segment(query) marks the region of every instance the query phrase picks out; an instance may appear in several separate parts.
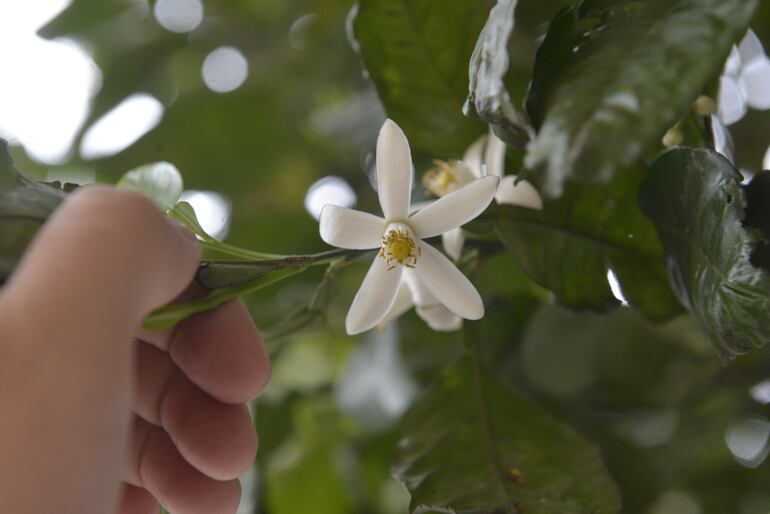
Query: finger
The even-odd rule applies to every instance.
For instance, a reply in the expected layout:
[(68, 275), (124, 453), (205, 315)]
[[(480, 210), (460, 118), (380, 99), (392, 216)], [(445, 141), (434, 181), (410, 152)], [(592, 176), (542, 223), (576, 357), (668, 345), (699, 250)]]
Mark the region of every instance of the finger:
[(141, 332), (140, 338), (161, 348), (167, 349), (176, 363), (190, 380), (213, 397), (228, 403), (243, 403), (256, 397), (267, 385), (270, 375), (269, 356), (260, 335), (250, 315), (242, 301), (235, 300), (210, 311), (194, 315), (180, 323), (174, 330), (157, 333)]
[(7, 295), (13, 295), (20, 314), (28, 307), (37, 312), (44, 309), (78, 315), (69, 325), (89, 333), (95, 330), (114, 332), (117, 326), (132, 331), (144, 315), (154, 308), (170, 302), (190, 283), (200, 258), (198, 245), (188, 231), (181, 230), (177, 222), (166, 217), (146, 198), (135, 193), (93, 185), (73, 193), (55, 213), (41, 230), (6, 288)]
[(182, 512), (186, 514), (235, 514), (240, 501), (240, 485), (237, 480), (217, 481), (202, 474), (183, 459), (164, 430), (137, 418), (132, 435), (131, 444), (124, 474), (124, 480), (130, 484), (144, 488), (171, 512)]
[[(0, 476), (0, 512), (106, 512), (118, 503), (120, 469), (130, 417), (131, 337), (140, 319), (151, 309), (175, 297), (191, 279), (200, 255), (195, 242), (170, 224), (152, 203), (137, 194), (100, 187), (89, 187), (72, 194), (43, 227), (6, 287), (0, 292), (0, 403), (3, 407), (3, 418), (13, 422), (0, 424)], [(49, 493), (42, 498), (36, 486), (46, 482)], [(87, 496), (87, 506), (79, 504), (74, 492)], [(18, 441), (35, 441), (35, 452)], [(36, 509), (23, 508), (34, 502)]]
[(118, 514), (158, 514), (160, 510), (160, 506), (153, 496), (144, 489), (127, 484), (124, 484)]
[(166, 353), (146, 343), (138, 342), (137, 349), (134, 411), (144, 419), (164, 428), (185, 460), (206, 475), (219, 480), (235, 479), (252, 465), (257, 452), (257, 436), (247, 407), (243, 404), (226, 404), (214, 399), (189, 381)]

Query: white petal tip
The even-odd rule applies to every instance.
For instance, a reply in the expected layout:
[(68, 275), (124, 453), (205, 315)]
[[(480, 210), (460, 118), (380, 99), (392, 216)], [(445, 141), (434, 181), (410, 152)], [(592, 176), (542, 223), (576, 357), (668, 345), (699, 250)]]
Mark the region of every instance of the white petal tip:
[(329, 218), (331, 205), (327, 204), (321, 210), (319, 217), (319, 233), (322, 240), (328, 244), (330, 244), (329, 242), (331, 226), (331, 223)]
[(370, 326), (366, 326), (366, 324), (359, 319), (353, 319), (349, 313), (345, 321), (345, 325), (346, 333), (351, 336), (357, 335), (367, 331), (377, 326), (377, 324), (381, 322), (381, 320), (374, 324)]
[(538, 210), (543, 210), (543, 199), (533, 185), (526, 181), (522, 180), (517, 183), (516, 176), (510, 175), (503, 178), (494, 197), (499, 205), (511, 205)]
[(403, 135), (403, 131), (397, 123), (395, 123), (392, 119), (388, 118), (383, 124), (380, 130), (380, 136), (387, 135)]
[(485, 314), (485, 309), (482, 301), (480, 297), (475, 298), (468, 302), (468, 305), (464, 306), (464, 312), (460, 313), (455, 313), (459, 316), (465, 319), (473, 321), (478, 320), (483, 318)]

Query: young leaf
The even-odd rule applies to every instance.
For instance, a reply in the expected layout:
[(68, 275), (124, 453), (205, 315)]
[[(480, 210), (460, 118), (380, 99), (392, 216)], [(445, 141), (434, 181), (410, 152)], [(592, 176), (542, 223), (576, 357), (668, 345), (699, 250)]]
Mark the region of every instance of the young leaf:
[(465, 115), (479, 118), (493, 126), (498, 137), (513, 147), (523, 148), (530, 138), (531, 129), (525, 116), (514, 106), (504, 83), (504, 78), (509, 66), (509, 58), (507, 44), (514, 27), (514, 13), (518, 0), (498, 0), (497, 6), (493, 7), (477, 42), (470, 61), (470, 70), (469, 95), (464, 108)]
[(183, 223), (204, 242), (216, 243), (217, 242), (214, 238), (207, 234), (200, 224), (193, 207), (187, 202), (182, 201), (177, 203), (168, 212), (169, 216)]
[(142, 193), (153, 201), (164, 211), (168, 211), (174, 207), (183, 191), (183, 182), (181, 174), (173, 164), (166, 162), (157, 162), (136, 168), (124, 174), (116, 184), (118, 188), (130, 189)]
[[(729, 161), (717, 153), (707, 149), (677, 148), (664, 153), (653, 164), (640, 192), (641, 207), (655, 224), (666, 251), (671, 283), (679, 299), (691, 312), (703, 331), (711, 340), (724, 359), (731, 359), (756, 347), (764, 346), (770, 339), (770, 275), (752, 264), (752, 254), (763, 239), (759, 230), (744, 226), (743, 220), (747, 207), (747, 199), (741, 186), (742, 177)], [(768, 203), (768, 196), (751, 200)]]
[(396, 477), (404, 483), (412, 496), (410, 513), (447, 512), (458, 514), (616, 514), (619, 509), (619, 496), (595, 448), (524, 395), (508, 390), (496, 381), (472, 359), (466, 357), (449, 370), (435, 386), (416, 404), (403, 420), (403, 436), (398, 448), (393, 469)]
[(543, 183), (546, 194), (556, 197), (562, 193), (565, 181), (599, 182), (609, 180), (618, 169), (631, 164), (666, 132), (688, 109), (707, 81), (719, 73), (733, 44), (745, 30), (758, 0), (605, 0), (586, 3), (580, 9), (570, 8), (561, 11), (552, 22), (545, 40), (538, 51), (527, 107), (531, 120), (540, 131), (529, 147), (525, 165), (544, 171)]
[(462, 110), (468, 87), (468, 65), (476, 39), (482, 28), (487, 12), (482, 3), (477, 0), (360, 0), (351, 13), (351, 44), (361, 55), (389, 116), (397, 121), (407, 134), (413, 147), (436, 156), (454, 156), (484, 132), (485, 126), (464, 116)]
[(609, 306), (618, 304), (608, 283), (608, 269), (612, 269), (629, 304), (651, 319), (662, 321), (682, 311), (668, 284), (662, 249), (653, 226), (638, 208), (637, 191), (645, 172), (640, 169), (632, 169), (616, 177), (610, 184), (593, 186), (570, 184), (560, 199), (545, 202), (542, 211), (501, 205), (495, 220), (497, 232), (518, 265), (532, 280), (555, 293), (563, 305), (573, 309), (589, 309), (602, 312)]

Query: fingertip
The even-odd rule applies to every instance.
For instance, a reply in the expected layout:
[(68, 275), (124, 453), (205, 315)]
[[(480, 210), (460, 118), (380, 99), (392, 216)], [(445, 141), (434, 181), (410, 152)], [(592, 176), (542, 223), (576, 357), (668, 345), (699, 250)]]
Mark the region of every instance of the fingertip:
[(257, 450), (257, 437), (250, 413), (245, 404), (234, 405), (220, 402), (210, 397), (182, 375), (178, 375), (169, 386), (162, 406), (161, 421), (182, 456), (194, 467), (213, 479), (222, 481), (236, 478), (247, 470), (253, 464)]
[(238, 480), (219, 481), (206, 476), (186, 462), (179, 453), (168, 436), (162, 429), (155, 427), (149, 437), (139, 465), (144, 486), (164, 505), (172, 512), (181, 512), (187, 514), (236, 514), (240, 502), (241, 488)]
[(268, 353), (261, 336), (244, 304), (239, 299), (223, 305), (214, 310), (190, 317), (179, 325), (169, 346), (171, 356), (192, 382), (215, 398), (226, 403), (237, 404), (249, 401), (258, 396), (267, 386), (271, 373)]
[[(191, 282), (200, 260), (200, 248), (196, 241), (177, 227), (147, 198), (137, 193), (104, 186), (95, 185), (82, 187), (70, 194), (39, 232), (12, 278), (12, 285), (33, 296), (32, 300), (40, 308), (73, 303), (77, 294), (77, 302), (86, 315), (93, 313), (93, 323), (115, 326), (115, 316), (134, 327), (147, 312), (172, 300)], [(111, 313), (107, 319), (103, 317), (104, 312)]]

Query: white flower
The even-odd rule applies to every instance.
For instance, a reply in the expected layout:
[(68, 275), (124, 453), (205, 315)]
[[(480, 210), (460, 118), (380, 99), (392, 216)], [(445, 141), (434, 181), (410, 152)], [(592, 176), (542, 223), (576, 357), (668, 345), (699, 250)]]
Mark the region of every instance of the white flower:
[(462, 318), (456, 315), (445, 306), (416, 278), (414, 274), (407, 271), (403, 275), (395, 301), (390, 310), (379, 324), (377, 328), (383, 328), (390, 322), (415, 307), (418, 314), (432, 330), (445, 332), (459, 330), (462, 326)]
[(371, 329), (383, 320), (395, 302), (403, 273), (413, 274), (439, 302), (456, 315), (466, 319), (478, 319), (484, 316), (484, 308), (480, 295), (471, 283), (442, 253), (422, 241), (458, 227), (475, 218), (489, 205), (495, 195), (499, 179), (491, 176), (478, 179), (438, 200), (413, 215), (409, 215), (413, 170), (408, 142), (400, 128), (392, 120), (387, 120), (380, 131), (377, 143), (376, 166), (378, 193), (384, 217), (332, 205), (325, 206), (320, 216), (320, 235), (323, 240), (333, 246), (349, 249), (380, 249), (352, 303), (346, 319), (346, 331), (352, 335)]
[[(515, 175), (504, 175), (504, 166), (506, 145), (490, 130), (489, 134), (480, 138), (467, 149), (461, 161), (435, 161), (436, 167), (426, 172), (423, 178), (423, 185), (427, 191), (441, 197), (485, 175), (496, 176), (501, 178), (495, 197), (496, 203), (512, 205), (540, 210), (543, 206), (542, 200), (537, 190), (526, 180), (518, 180)], [(455, 260), (460, 258), (465, 239), (462, 229), (457, 228), (441, 235), (445, 252)]]
[(718, 107), (718, 117), (722, 124), (730, 125), (740, 120), (746, 114), (748, 107), (761, 110), (770, 109), (770, 59), (766, 54), (761, 42), (754, 32), (750, 29), (738, 45), (734, 46), (726, 62), (720, 79), (717, 103)]

